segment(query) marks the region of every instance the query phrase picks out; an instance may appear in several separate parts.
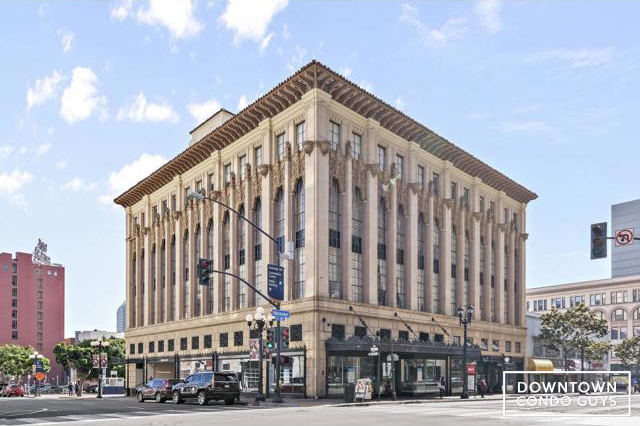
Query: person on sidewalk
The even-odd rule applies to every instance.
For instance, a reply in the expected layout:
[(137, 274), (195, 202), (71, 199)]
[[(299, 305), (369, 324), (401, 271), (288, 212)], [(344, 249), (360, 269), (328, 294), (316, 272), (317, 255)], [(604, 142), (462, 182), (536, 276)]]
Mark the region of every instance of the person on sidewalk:
[(444, 394), (445, 396), (446, 386), (446, 382), (444, 377), (442, 376), (440, 379), (439, 386), (438, 384), (440, 395), (440, 399), (443, 399)]
[(75, 385), (75, 392), (76, 396), (80, 396), (80, 390), (79, 381), (77, 381)]
[(73, 396), (74, 387), (72, 383), (70, 382), (69, 381), (68, 388), (68, 396)]
[(484, 378), (482, 378), (479, 384), (479, 391), (482, 399), (483, 398), (484, 398), (488, 387), (486, 382)]

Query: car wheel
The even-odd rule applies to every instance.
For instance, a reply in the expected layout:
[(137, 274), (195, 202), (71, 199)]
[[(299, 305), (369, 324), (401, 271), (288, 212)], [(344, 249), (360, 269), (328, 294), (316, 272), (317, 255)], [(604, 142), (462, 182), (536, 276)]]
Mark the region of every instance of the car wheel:
[(155, 401), (158, 403), (164, 403), (165, 401), (165, 400), (159, 392), (155, 394)]
[(204, 406), (208, 404), (208, 400), (206, 394), (206, 392), (201, 390), (202, 391), (198, 392), (197, 399), (197, 401), (200, 406)]
[(235, 401), (235, 397), (228, 397), (230, 398), (225, 398), (225, 404), (228, 405), (233, 405)]
[(138, 402), (143, 403), (144, 401), (144, 397), (142, 393), (143, 392), (138, 392), (137, 394), (137, 398)]
[(172, 395), (172, 402), (175, 404), (180, 404), (184, 401), (180, 398), (179, 392), (178, 391), (174, 391)]

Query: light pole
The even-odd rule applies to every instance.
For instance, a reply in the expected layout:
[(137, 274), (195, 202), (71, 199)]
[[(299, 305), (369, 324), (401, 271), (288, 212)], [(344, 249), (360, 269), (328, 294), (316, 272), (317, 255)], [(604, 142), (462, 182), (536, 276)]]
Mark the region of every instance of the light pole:
[(103, 370), (102, 365), (102, 348), (105, 347), (105, 348), (109, 346), (109, 342), (104, 340), (95, 340), (91, 342), (91, 347), (98, 347), (98, 366), (99, 370), (98, 381), (98, 391), (97, 398), (102, 399), (102, 374)]
[[(264, 307), (259, 306), (256, 310), (256, 314), (248, 314), (245, 318), (250, 330), (257, 330), (259, 334), (259, 366), (258, 389), (255, 399), (256, 402), (264, 402), (266, 399), (262, 391), (263, 385), (263, 333), (264, 329), (269, 329), (273, 326), (274, 317), (270, 314), (267, 316), (264, 315)], [(278, 358), (278, 365), (279, 363), (279, 356)]]
[[(281, 250), (283, 249), (277, 238), (275, 238), (263, 230), (250, 220), (231, 207), (219, 201), (220, 191), (213, 191), (211, 196), (207, 196), (201, 192), (189, 191), (187, 196), (195, 199), (202, 200), (206, 199), (219, 205), (233, 212), (240, 218), (248, 223), (255, 229), (264, 235), (276, 245), (276, 264), (281, 267), (281, 256), (289, 260), (293, 257), (288, 253), (282, 256)], [(280, 321), (278, 318), (276, 325), (277, 329), (276, 336), (277, 347), (276, 350), (278, 361), (276, 367), (275, 376), (276, 374), (274, 398), (271, 400), (276, 403), (284, 403), (283, 399), (281, 395), (280, 378), (281, 333)], [(273, 302), (258, 291), (258, 293), (277, 309), (280, 310), (280, 301)], [(249, 284), (244, 280), (240, 280), (246, 284)], [(255, 290), (254, 286), (249, 286)], [(225, 274), (232, 275), (227, 273)]]
[(32, 355), (28, 357), (33, 360), (34, 366), (36, 366), (36, 375), (34, 375), (35, 383), (35, 396), (39, 396), (38, 391), (38, 383), (39, 381), (36, 376), (38, 372), (37, 369), (38, 360), (41, 360), (44, 356), (37, 351), (34, 351)]
[(461, 399), (469, 399), (468, 386), (467, 355), (467, 328), (471, 323), (474, 309), (472, 305), (468, 305), (466, 311), (461, 307), (458, 308), (458, 315), (460, 323), (464, 328), (463, 345), (463, 390), (461, 394)]

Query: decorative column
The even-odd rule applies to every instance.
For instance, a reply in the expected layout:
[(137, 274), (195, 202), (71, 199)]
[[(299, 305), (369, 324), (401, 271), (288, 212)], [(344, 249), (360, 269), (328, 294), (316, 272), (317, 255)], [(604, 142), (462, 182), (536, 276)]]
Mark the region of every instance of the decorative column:
[[(341, 250), (342, 260), (341, 264), (342, 288), (343, 300), (353, 300), (352, 293), (352, 276), (351, 272), (352, 254), (352, 246), (351, 248), (352, 236), (353, 192), (353, 170), (351, 156), (351, 144), (344, 136), (346, 132), (341, 132), (341, 146), (344, 146), (344, 154), (343, 158), (344, 168), (344, 185), (342, 197), (342, 212), (341, 216), (342, 220), (341, 227), (342, 232), (341, 243)], [(343, 155), (340, 150), (337, 155)]]
[(434, 262), (433, 241), (434, 219), (435, 221), (434, 210), (434, 203), (433, 196), (430, 191), (426, 196), (423, 192), (423, 197), (427, 196), (425, 213), (426, 229), (426, 246), (424, 251), (425, 255), (425, 307), (427, 312), (435, 313), (438, 312), (439, 307), (433, 303), (434, 299), (433, 289), (434, 285), (433, 266)]
[(363, 269), (363, 302), (373, 305), (378, 305), (378, 279), (377, 266), (378, 262), (377, 253), (377, 246), (378, 242), (377, 233), (377, 211), (379, 202), (378, 197), (378, 182), (377, 175), (378, 165), (375, 159), (377, 146), (375, 142), (379, 131), (379, 123), (370, 118), (367, 121), (367, 126), (363, 140), (369, 142), (363, 145), (362, 160), (367, 166), (367, 177), (363, 195), (365, 199), (364, 210)]
[(135, 228), (133, 223), (133, 219), (130, 208), (126, 208), (126, 257), (127, 261), (126, 268), (126, 329), (134, 327), (135, 323), (134, 307), (136, 302), (135, 299), (132, 278), (135, 272), (132, 268), (133, 255), (136, 253), (135, 246), (135, 240), (134, 236), (135, 232)]
[(163, 291), (162, 282), (161, 258), (162, 230), (159, 225), (158, 218), (152, 217), (155, 251), (154, 259), (155, 265), (155, 278), (154, 276), (155, 285), (153, 289), (154, 293), (153, 302), (154, 306), (153, 311), (154, 312), (153, 323), (161, 323), (163, 320), (161, 316), (162, 311), (161, 307), (162, 299), (162, 289)]
[(509, 226), (507, 233), (507, 290), (506, 294), (507, 300), (507, 324), (515, 324), (515, 282), (514, 269), (515, 261), (514, 257), (515, 245), (516, 242), (515, 237), (516, 232), (514, 226)]
[[(283, 177), (283, 184), (284, 210), (284, 242), (283, 250), (287, 251), (287, 243), (294, 240), (293, 235), (294, 218), (293, 211), (293, 195), (295, 188), (295, 183), (291, 181), (292, 146), (290, 141), (286, 141)], [(293, 287), (292, 283), (294, 278), (294, 261), (283, 260), (282, 266), (284, 266), (284, 296), (285, 300), (291, 300), (291, 292)], [(287, 131), (287, 135), (293, 136), (295, 132), (292, 125)]]
[[(496, 264), (495, 293), (495, 301), (496, 323), (505, 323), (504, 301), (505, 295), (504, 286), (505, 274), (504, 276), (505, 248), (505, 231), (506, 226), (503, 222), (496, 225), (496, 236), (497, 240), (496, 251), (496, 259), (495, 266)], [(501, 211), (501, 202), (499, 199), (498, 204), (498, 212)]]
[[(417, 185), (414, 181), (407, 190), (407, 204), (404, 208), (407, 215), (405, 226), (406, 241), (405, 246), (405, 256), (404, 260), (405, 266), (405, 290), (407, 301), (406, 308), (414, 310), (418, 310), (418, 285), (417, 281), (418, 271), (418, 263), (417, 259), (418, 253), (418, 218), (419, 214), (418, 207)], [(425, 283), (427, 272), (427, 264), (425, 264)], [(414, 164), (411, 160), (409, 164)]]
[(526, 242), (528, 238), (528, 234), (526, 232), (526, 204), (522, 204), (521, 207), (519, 217), (521, 222), (519, 228), (521, 232), (518, 237), (517, 241), (519, 248), (519, 254), (518, 261), (519, 263), (517, 280), (518, 288), (518, 293), (517, 295), (519, 304), (518, 307), (518, 313), (516, 317), (517, 325), (521, 326), (525, 326), (526, 322)]
[[(389, 194), (387, 207), (388, 211), (387, 236), (387, 306), (393, 307), (397, 307), (397, 261), (397, 257), (396, 253), (397, 245), (397, 220), (398, 208), (397, 185), (389, 185), (387, 190)], [(389, 157), (393, 154), (388, 150)]]
[(192, 199), (188, 200), (189, 207), (187, 216), (189, 235), (189, 257), (188, 255), (189, 265), (188, 281), (189, 289), (189, 299), (188, 314), (190, 318), (200, 315), (196, 310), (197, 287), (196, 268), (197, 263), (196, 254), (196, 231), (199, 215), (196, 204), (199, 201)]
[[(238, 223), (241, 219), (234, 213), (229, 210), (230, 228), (230, 272), (235, 275), (239, 275), (238, 236)], [(239, 309), (239, 286), (242, 285), (236, 278), (230, 278), (231, 285), (230, 306), (231, 311)], [(230, 206), (238, 211), (239, 205), (237, 202), (236, 180), (237, 178), (235, 172), (232, 172), (232, 177), (231, 182), (228, 186), (229, 198)]]
[[(495, 294), (497, 290), (496, 286), (492, 284), (492, 271), (491, 267), (493, 252), (491, 249), (494, 242), (493, 222), (492, 222), (491, 218), (487, 218), (485, 226), (485, 244), (481, 249), (485, 251), (484, 280), (484, 320), (489, 321), (494, 321), (491, 308), (491, 302), (492, 298), (495, 298)], [(497, 279), (497, 275), (494, 279)]]
[(315, 189), (314, 235), (313, 242), (316, 262), (315, 269), (317, 292), (317, 296), (324, 297), (329, 297), (328, 268), (328, 250), (329, 246), (328, 235), (329, 224), (328, 217), (330, 176), (329, 153), (330, 148), (328, 138), (328, 107), (329, 99), (320, 99), (325, 97), (324, 92), (318, 91), (316, 101), (316, 140), (317, 146), (314, 152), (316, 160), (314, 165), (316, 182)]
[(464, 266), (464, 250), (466, 234), (465, 233), (465, 220), (466, 216), (465, 207), (460, 204), (458, 199), (457, 203), (459, 206), (455, 213), (458, 219), (456, 228), (457, 234), (456, 243), (457, 241), (456, 253), (457, 257), (456, 262), (456, 307), (462, 307), (465, 309), (468, 301), (464, 300), (465, 287)]

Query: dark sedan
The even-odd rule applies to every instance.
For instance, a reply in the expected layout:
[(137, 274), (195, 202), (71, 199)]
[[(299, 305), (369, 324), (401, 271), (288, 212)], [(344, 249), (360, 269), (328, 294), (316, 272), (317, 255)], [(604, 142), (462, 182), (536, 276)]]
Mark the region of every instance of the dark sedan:
[(157, 403), (162, 403), (171, 398), (172, 387), (176, 384), (180, 382), (180, 380), (172, 379), (153, 379), (137, 388), (136, 397), (139, 402), (143, 402), (148, 399), (154, 399)]

